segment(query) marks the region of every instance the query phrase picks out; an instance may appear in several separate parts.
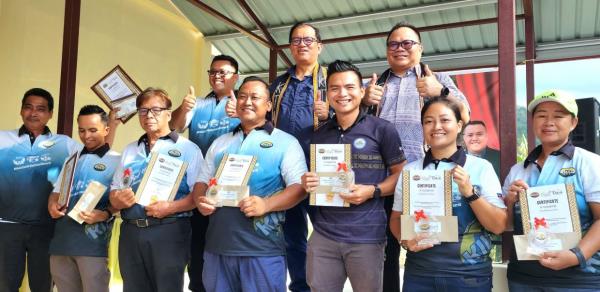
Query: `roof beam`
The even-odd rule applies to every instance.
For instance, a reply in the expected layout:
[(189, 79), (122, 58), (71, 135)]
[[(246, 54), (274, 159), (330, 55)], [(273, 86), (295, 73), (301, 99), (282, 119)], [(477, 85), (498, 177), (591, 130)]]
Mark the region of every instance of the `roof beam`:
[[(404, 16), (427, 13), (475, 6), (487, 4), (496, 4), (498, 0), (459, 0), (448, 2), (422, 5), (411, 7), (402, 8), (347, 16), (336, 18), (329, 18), (312, 21), (306, 21), (319, 28), (376, 20), (388, 18), (396, 18)], [(244, 37), (243, 33), (226, 33), (224, 34), (206, 35), (205, 40), (214, 41)], [(270, 28), (272, 34), (288, 32), (294, 23)], [(253, 30), (252, 33), (260, 34), (261, 30)]]
[[(247, 3), (245, 0), (237, 0), (238, 3), (242, 8), (249, 18), (251, 18), (255, 24), (260, 30), (270, 44), (270, 49), (277, 47), (277, 43), (271, 35), (265, 26)], [(282, 50), (278, 49), (277, 53), (281, 58), (287, 66), (291, 67), (292, 65), (291, 61), (287, 56)], [(270, 64), (273, 62), (270, 60)]]
[[(479, 20), (466, 21), (451, 23), (436, 25), (421, 27), (418, 28), (419, 32), (423, 32), (454, 28), (487, 24), (497, 23), (498, 18), (494, 18), (478, 19)], [(377, 33), (365, 34), (343, 37), (321, 40), (323, 44), (344, 42), (383, 37), (387, 36), (388, 32), (381, 32)], [(515, 19), (518, 20), (525, 19), (523, 14), (515, 15)], [(279, 45), (278, 48), (280, 49), (284, 49), (289, 47), (289, 43), (284, 45)]]
[[(534, 72), (534, 67), (536, 55), (536, 46), (534, 24), (533, 4), (533, 0), (523, 0), (523, 5), (525, 17), (525, 55), (526, 63), (525, 61), (526, 71), (526, 89), (527, 105), (533, 100), (535, 93), (534, 85), (535, 81)], [(528, 115), (527, 122), (527, 137), (528, 149), (533, 149), (535, 146), (535, 138), (532, 128), (533, 130), (532, 118)]]
[(71, 137), (73, 129), (74, 101), (75, 97), (78, 53), (78, 41), (80, 25), (80, 20), (81, 0), (72, 0), (70, 1), (65, 1), (65, 6), (62, 55), (60, 87), (59, 92), (59, 100), (58, 119), (57, 132)]
[(269, 42), (255, 33), (243, 27), (243, 26), (224, 15), (219, 12), (208, 5), (198, 0), (188, 0), (188, 2), (195, 6), (199, 8), (203, 11), (223, 22), (233, 28), (237, 30), (242, 34), (258, 42), (268, 48), (274, 49)]

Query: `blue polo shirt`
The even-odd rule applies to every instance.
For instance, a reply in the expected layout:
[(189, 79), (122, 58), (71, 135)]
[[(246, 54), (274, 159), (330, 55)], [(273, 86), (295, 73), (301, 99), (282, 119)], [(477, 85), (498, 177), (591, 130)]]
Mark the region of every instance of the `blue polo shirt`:
[(313, 116), (314, 112), (313, 79), (318, 77), (314, 76), (305, 76), (304, 80), (300, 80), (296, 77), (295, 66), (291, 66), (286, 73), (277, 77), (273, 83), (269, 87), (271, 94), (286, 83), (288, 76), (292, 76), (281, 100), (279, 114), (276, 123), (278, 129), (290, 134), (296, 138), (300, 144), (306, 157), (308, 157), (310, 149), (310, 139), (314, 131)]
[(226, 105), (230, 98), (225, 96), (219, 102), (213, 92), (204, 98), (197, 98), (195, 108), (186, 114), (186, 127), (189, 128), (189, 139), (194, 143), (199, 146), (204, 156), (213, 141), (218, 137), (233, 130), (240, 122), (238, 118), (230, 118), (225, 111)]
[[(491, 276), (492, 271), (491, 260), (489, 255), (492, 245), (492, 233), (484, 229), (476, 217), (473, 211), (460, 192), (457, 185), (453, 180), (452, 185), (452, 215), (458, 218), (458, 242), (444, 242), (431, 248), (416, 253), (407, 251), (405, 267), (405, 273), (417, 275), (433, 275), (439, 277), (485, 276)], [(491, 163), (481, 158), (467, 154), (460, 147), (451, 157), (436, 161), (428, 150), (424, 158), (407, 164), (403, 170), (450, 170), (457, 165), (461, 165), (469, 175), (471, 184), (480, 191), (480, 200), (484, 200), (499, 208), (505, 208), (501, 195), (501, 188), (499, 180), (495, 173)], [(403, 208), (402, 191), (402, 180), (398, 180), (396, 187), (393, 210), (401, 213)]]
[[(506, 194), (512, 183), (518, 179), (525, 181), (530, 187), (557, 184), (574, 184), (582, 232), (584, 236), (594, 222), (589, 203), (600, 203), (600, 156), (596, 154), (575, 146), (570, 141), (560, 149), (549, 155), (541, 169), (536, 162), (542, 151), (541, 145), (535, 148), (528, 156), (524, 162), (514, 165), (505, 180), (504, 185), (504, 193)], [(508, 267), (507, 274), (509, 280), (521, 283), (552, 287), (577, 288), (600, 288), (600, 252), (595, 253), (587, 262), (589, 266), (585, 269), (576, 266), (557, 271), (543, 267), (538, 261), (518, 261), (513, 249)], [(517, 201), (513, 209), (514, 215), (514, 234), (521, 235), (523, 231), (520, 205)]]
[[(105, 145), (93, 151), (83, 149), (80, 153), (74, 173), (71, 195), (65, 215), (56, 221), (54, 235), (50, 243), (49, 253), (54, 255), (81, 256), (108, 257), (108, 243), (111, 233), (111, 224), (105, 221), (92, 224), (80, 224), (67, 215), (77, 203), (85, 191), (91, 181), (96, 181), (107, 187), (106, 191), (101, 198), (95, 209), (102, 210), (106, 210), (109, 204), (109, 199), (110, 185), (115, 171), (120, 161), (121, 157), (119, 153), (110, 150), (108, 144)], [(54, 184), (54, 192), (59, 194), (62, 181), (62, 170), (58, 181)]]
[[(198, 146), (186, 138), (179, 135), (173, 131), (167, 135), (158, 139), (151, 150), (150, 150), (146, 133), (135, 141), (126, 146), (125, 150), (123, 151), (121, 160), (113, 178), (111, 189), (114, 190), (123, 188), (123, 174), (125, 169), (129, 168), (132, 170), (131, 177), (131, 187), (134, 193), (137, 191), (147, 167), (151, 157), (151, 152), (167, 155), (176, 159), (184, 161), (188, 163), (187, 168), (176, 194), (174, 200), (182, 199), (192, 191), (200, 166), (203, 162), (203, 157)], [(121, 210), (121, 217), (126, 220), (147, 218), (145, 210), (143, 206), (136, 203), (132, 207)], [(192, 211), (188, 211), (170, 215), (172, 217), (188, 217), (192, 215)]]
[[(207, 153), (205, 164), (201, 171), (197, 181), (208, 184), (209, 180), (213, 177), (225, 154), (238, 154), (255, 156), (257, 160), (249, 181), (250, 195), (262, 197), (276, 196), (288, 186), (300, 183), (301, 176), (307, 171), (305, 159), (298, 141), (290, 135), (278, 129), (274, 129), (268, 121), (263, 127), (255, 128), (246, 136), (239, 126), (237, 129), (220, 137), (212, 144)], [(228, 256), (278, 256), (285, 255), (285, 244), (282, 226), (285, 219), (285, 211), (277, 211), (268, 213), (260, 217), (247, 218), (237, 207), (219, 207), (210, 217), (206, 237), (205, 250), (212, 253)]]
[(35, 225), (52, 224), (47, 207), (48, 198), (52, 190), (52, 184), (57, 180), (64, 161), (68, 157), (81, 149), (81, 145), (65, 135), (52, 134), (47, 127), (43, 133), (36, 138), (23, 125), (20, 129), (9, 131), (0, 131), (0, 222), (15, 222)]
[[(388, 177), (388, 167), (404, 162), (405, 158), (397, 132), (391, 123), (382, 119), (369, 115), (362, 110), (353, 125), (345, 130), (340, 127), (335, 116), (315, 132), (311, 144), (350, 144), (352, 153), (351, 160), (351, 167), (355, 174), (355, 184), (371, 185), (380, 183)], [(314, 208), (313, 225), (314, 229), (324, 236), (332, 240), (348, 243), (381, 243), (386, 241), (386, 232), (387, 218), (384, 208), (384, 198), (368, 200), (359, 205), (352, 205), (348, 208), (320, 206)]]

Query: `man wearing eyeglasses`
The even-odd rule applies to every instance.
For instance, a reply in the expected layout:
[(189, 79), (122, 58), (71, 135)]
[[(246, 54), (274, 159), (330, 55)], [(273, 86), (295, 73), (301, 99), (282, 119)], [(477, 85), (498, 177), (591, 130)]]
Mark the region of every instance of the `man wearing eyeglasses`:
[[(307, 197), (300, 184), (300, 178), (307, 169), (300, 145), (294, 137), (274, 127), (266, 116), (272, 107), (267, 84), (259, 77), (251, 76), (243, 80), (236, 102), (236, 111), (241, 121), (240, 125), (232, 132), (221, 136), (212, 144), (207, 152), (205, 163), (200, 172), (193, 193), (198, 209), (203, 215), (210, 216), (209, 225), (206, 236), (205, 263), (203, 274), (205, 288), (210, 292), (231, 291), (240, 291), (273, 292), (286, 291), (286, 255), (284, 236), (281, 225), (286, 219), (285, 210), (294, 206)], [(250, 196), (243, 198), (237, 207), (216, 207), (216, 202), (206, 196), (206, 190), (226, 154), (251, 155), (255, 157), (256, 163), (248, 182)]]
[[(239, 119), (226, 115), (226, 105), (229, 100), (235, 100), (234, 87), (239, 78), (238, 71), (238, 63), (233, 57), (226, 55), (218, 55), (213, 58), (208, 75), (212, 91), (204, 98), (196, 98), (193, 86), (184, 98), (181, 104), (173, 113), (170, 126), (177, 131), (182, 132), (189, 127), (189, 139), (199, 146), (204, 156), (214, 140), (220, 136), (231, 131), (240, 124)], [(208, 225), (208, 217), (203, 216), (195, 209), (191, 221), (192, 228), (191, 257), (188, 267), (189, 281), (189, 290), (196, 292), (205, 292), (202, 282), (203, 257), (206, 229)]]
[[(198, 146), (169, 128), (169, 122), (171, 118), (171, 100), (164, 90), (149, 87), (138, 96), (136, 102), (140, 124), (145, 132), (138, 140), (128, 144), (123, 152), (120, 164), (114, 175), (109, 198), (112, 206), (121, 211), (122, 223), (119, 244), (119, 261), (124, 291), (182, 291), (184, 270), (189, 258), (191, 234), (190, 218), (194, 204), (191, 194), (200, 166), (203, 162), (203, 157)], [(145, 206), (136, 203), (135, 195), (149, 163), (152, 152), (189, 163), (182, 180), (172, 201), (155, 201)]]
[[(318, 63), (318, 57), (323, 48), (319, 31), (317, 28), (307, 23), (297, 23), (291, 29), (289, 35), (290, 48), (295, 64), (273, 82), (270, 87), (271, 97), (273, 108), (271, 119), (276, 127), (296, 137), (300, 143), (306, 158), (309, 153), (309, 145), (312, 134), (329, 116), (329, 106), (326, 100), (326, 69)], [(307, 210), (308, 203), (304, 201), (286, 212), (286, 220), (283, 227), (287, 244), (287, 262), (291, 280), (289, 287), (290, 291), (309, 291), (306, 278)]]
[[(465, 97), (458, 89), (447, 74), (432, 72), (427, 65), (420, 65), (423, 49), (420, 34), (417, 28), (407, 23), (399, 23), (390, 30), (386, 40), (387, 48), (386, 52), (389, 68), (378, 77), (374, 73), (366, 91), (363, 100), (363, 104), (369, 107), (370, 113), (389, 121), (394, 125), (399, 134), (402, 147), (408, 163), (424, 157), (423, 142), (423, 135), (420, 117), (421, 107), (425, 99), (436, 96), (442, 96), (460, 101), (462, 105), (461, 114), (465, 124), (469, 119), (469, 107)], [(384, 291), (399, 291), (399, 262), (399, 245), (388, 229), (388, 243), (386, 247), (386, 257), (384, 275)], [(390, 196), (384, 203), (389, 216), (394, 199)]]

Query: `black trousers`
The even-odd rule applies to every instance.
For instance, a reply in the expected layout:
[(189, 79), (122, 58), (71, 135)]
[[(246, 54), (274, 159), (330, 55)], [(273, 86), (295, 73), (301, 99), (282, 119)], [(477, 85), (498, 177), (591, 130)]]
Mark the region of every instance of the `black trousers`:
[(191, 257), (188, 265), (189, 285), (189, 290), (196, 292), (204, 292), (206, 291), (203, 284), (202, 277), (204, 262), (203, 253), (204, 255), (205, 237), (210, 217), (201, 215), (196, 208), (191, 219), (191, 224), (192, 236), (190, 249)]
[(386, 229), (387, 239), (387, 244), (385, 250), (385, 256), (383, 278), (383, 292), (400, 292), (399, 267), (400, 245), (390, 230), (389, 225), (389, 220), (393, 206), (394, 196), (386, 196), (384, 202), (384, 208), (385, 208), (388, 220)]
[(49, 255), (48, 251), (50, 239), (52, 238), (54, 230), (54, 225), (45, 225), (39, 226), (16, 223), (0, 223), (0, 291), (5, 292), (18, 292), (24, 277), (26, 260), (27, 262), (27, 271), (29, 279), (29, 287), (32, 292), (49, 292), (52, 287), (49, 262)]
[(121, 233), (119, 243), (119, 261), (120, 269), (123, 280), (123, 292), (170, 292), (183, 290), (185, 267), (188, 263), (191, 237), (191, 230), (189, 218), (182, 218), (170, 223), (154, 225), (146, 227), (140, 227), (124, 222), (121, 226)]

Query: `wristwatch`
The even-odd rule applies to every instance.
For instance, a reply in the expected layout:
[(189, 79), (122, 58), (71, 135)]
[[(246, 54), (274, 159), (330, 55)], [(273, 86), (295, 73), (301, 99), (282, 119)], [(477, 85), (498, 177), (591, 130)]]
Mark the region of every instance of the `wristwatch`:
[(440, 93), (440, 97), (444, 97), (444, 98), (449, 96), (450, 92), (449, 88), (445, 86), (444, 85)]
[(480, 198), (480, 193), (478, 189), (478, 188), (473, 187), (472, 191), (472, 195), (468, 197), (465, 197), (465, 201), (470, 204), (471, 203), (476, 200)]
[(377, 184), (375, 184), (373, 185), (375, 189), (374, 188), (373, 197), (371, 198), (376, 199), (381, 198), (381, 194), (382, 194), (381, 190)]

